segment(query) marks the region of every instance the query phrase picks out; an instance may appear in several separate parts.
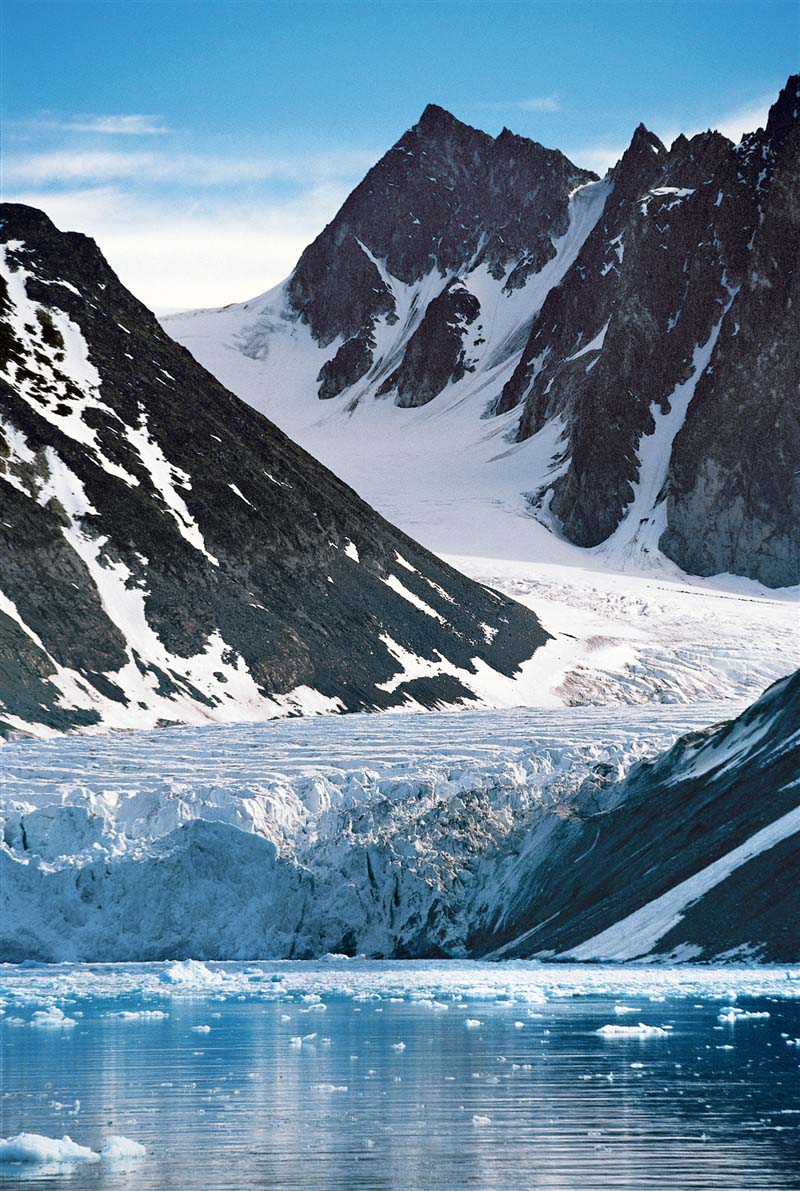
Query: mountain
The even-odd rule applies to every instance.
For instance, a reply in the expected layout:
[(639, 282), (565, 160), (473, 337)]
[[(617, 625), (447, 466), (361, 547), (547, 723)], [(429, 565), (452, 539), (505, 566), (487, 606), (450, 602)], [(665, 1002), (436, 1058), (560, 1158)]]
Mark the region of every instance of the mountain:
[(772, 686), (750, 709), (729, 722), (674, 739), (678, 723), (702, 723), (698, 711), (620, 716), (602, 712), (523, 720), (515, 732), (508, 712), (465, 717), (433, 714), (399, 732), (395, 716), (371, 717), (359, 727), (330, 717), (292, 733), (290, 725), (188, 728), (96, 741), (90, 754), (79, 741), (8, 746), (5, 789), (0, 800), (0, 961), (312, 958), (332, 952), (375, 957), (532, 957), (591, 960), (797, 962), (800, 957), (797, 868), (800, 857), (800, 802), (796, 777), (800, 760), (800, 672)]
[[(381, 160), (301, 258), (290, 279), (270, 292), (241, 305), (169, 317), (164, 327), (241, 397), (263, 411), (384, 510), (441, 551), (468, 554), (471, 527), (502, 510), (520, 550), (537, 559), (552, 551), (595, 565), (745, 576), (772, 588), (800, 584), (800, 418), (798, 402), (798, 182), (800, 178), (800, 76), (792, 76), (772, 107), (767, 124), (735, 145), (717, 132), (678, 138), (669, 149), (641, 124), (620, 161), (601, 182), (558, 152), (506, 131), (493, 139), (432, 106)], [(432, 501), (441, 507), (438, 519), (426, 515)]]
[(247, 719), (308, 712), (454, 704), (466, 701), (515, 702), (515, 675), (547, 637), (530, 611), (468, 580), (387, 523), (348, 488), (265, 419), (228, 392), (161, 329), (154, 316), (122, 286), (91, 239), (58, 231), (42, 212), (7, 203), (0, 207), (0, 577), (0, 729), (39, 730), (95, 725), (142, 727), (162, 722)]
[(572, 815), (546, 836), (546, 852), (534, 834), (515, 863), (517, 873), (527, 870), (510, 903), (493, 921), (487, 920), (472, 941), (477, 949), (491, 948), (497, 956), (549, 956), (585, 960), (732, 959), (796, 963), (799, 953), (797, 866), (800, 860), (800, 805), (797, 778), (800, 761), (800, 671), (770, 687), (760, 699), (735, 720), (681, 738), (668, 752), (634, 767), (622, 782), (607, 784), (601, 772), (587, 782), (572, 805)]

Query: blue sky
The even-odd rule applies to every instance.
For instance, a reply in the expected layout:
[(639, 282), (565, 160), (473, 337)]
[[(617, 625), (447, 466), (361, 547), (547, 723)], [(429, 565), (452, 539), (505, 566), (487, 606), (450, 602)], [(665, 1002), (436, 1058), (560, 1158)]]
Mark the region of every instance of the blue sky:
[(373, 161), (417, 118), (427, 101), (439, 102), (464, 120), (496, 134), (503, 125), (565, 151), (577, 162), (602, 171), (620, 155), (640, 119), (665, 139), (713, 125), (735, 138), (764, 120), (768, 104), (800, 59), (800, 31), (797, 0), (507, 0), (3, 0), (2, 197), (35, 202), (61, 225), (94, 234), (125, 283), (158, 310), (245, 299), (279, 281)]

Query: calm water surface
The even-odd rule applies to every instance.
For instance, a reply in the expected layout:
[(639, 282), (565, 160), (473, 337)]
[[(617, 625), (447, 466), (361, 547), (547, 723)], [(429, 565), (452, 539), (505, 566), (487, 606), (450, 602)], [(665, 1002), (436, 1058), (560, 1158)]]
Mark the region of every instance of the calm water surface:
[[(0, 1187), (171, 1189), (315, 1189), (606, 1188), (743, 1189), (800, 1187), (800, 1045), (800, 1002), (768, 998), (738, 1003), (749, 1010), (768, 1011), (770, 1018), (720, 1025), (720, 1002), (668, 999), (657, 1004), (633, 995), (624, 999), (637, 1012), (616, 1016), (617, 997), (574, 997), (533, 1007), (464, 1000), (441, 1007), (385, 998), (380, 1002), (328, 997), (324, 1013), (296, 1003), (190, 997), (164, 1001), (164, 1020), (124, 1020), (108, 1014), (143, 1007), (129, 997), (80, 1001), (65, 1011), (80, 1015), (75, 1029), (60, 1030), (0, 1025), (0, 1137), (33, 1131), (101, 1148), (105, 1135), (118, 1132), (145, 1144), (147, 1157), (120, 1170), (103, 1163), (71, 1168), (0, 1166)], [(668, 1037), (606, 1040), (595, 1033), (601, 1025), (640, 1022), (672, 1028)]]

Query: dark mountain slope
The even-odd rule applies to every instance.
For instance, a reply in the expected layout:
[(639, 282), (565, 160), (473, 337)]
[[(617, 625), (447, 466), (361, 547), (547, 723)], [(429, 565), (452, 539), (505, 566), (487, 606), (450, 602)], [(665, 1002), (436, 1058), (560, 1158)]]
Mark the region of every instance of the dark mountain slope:
[[(391, 324), (398, 319), (397, 301), (390, 278), (411, 286), (435, 269), (442, 279), (433, 292), (445, 297), (450, 278), (486, 264), (492, 277), (513, 291), (556, 254), (552, 240), (566, 231), (569, 193), (596, 176), (573, 165), (563, 154), (505, 130), (496, 139), (461, 122), (436, 105), (428, 105), (421, 118), (369, 172), (331, 222), (303, 254), (288, 284), (289, 305), (310, 327), (316, 341), (323, 346), (342, 336), (346, 339), (322, 375), (320, 396), (332, 397), (362, 377), (374, 363), (375, 321), (384, 315)], [(449, 311), (431, 305), (425, 344), (432, 357), (425, 385), (429, 401), (454, 375), (450, 352), (440, 353), (440, 321)], [(409, 352), (420, 356), (420, 341)], [(415, 367), (409, 360), (401, 377)]]
[(413, 700), (422, 705), (457, 702), (498, 681), (502, 685), (546, 638), (532, 613), (470, 582), (390, 526), (333, 475), (220, 385), (161, 330), (153, 315), (123, 288), (91, 239), (61, 232), (38, 210), (8, 204), (0, 206), (0, 593), (0, 717), (9, 725), (42, 724), (57, 727), (96, 723), (137, 726), (163, 719), (235, 719), (303, 711), (384, 707)]
[[(556, 415), (566, 416), (569, 428), (569, 467), (553, 486), (548, 506), (566, 536), (581, 546), (595, 546), (615, 532), (626, 514), (633, 517), (629, 535), (646, 551), (659, 547), (687, 571), (704, 574), (732, 571), (778, 586), (800, 583), (800, 427), (797, 342), (800, 147), (798, 79), (792, 78), (774, 105), (766, 128), (747, 136), (737, 148), (716, 132), (677, 140), (669, 151), (641, 126), (611, 177), (614, 186), (602, 216), (571, 269), (545, 300), (515, 374), (502, 391), (499, 412), (523, 403), (518, 438), (532, 436)], [(648, 500), (636, 504), (637, 489), (647, 486)]]
[(544, 955), (603, 960), (669, 957), (710, 959), (731, 954), (765, 961), (796, 962), (800, 953), (800, 891), (797, 880), (800, 839), (800, 676), (799, 672), (775, 684), (739, 718), (684, 738), (655, 760), (635, 766), (624, 781), (609, 785), (601, 775), (586, 784), (573, 805), (570, 817), (545, 833), (534, 832), (514, 866), (519, 882), (507, 909), (474, 936), (475, 950), (496, 952), (504, 957)]
[[(512, 517), (531, 511), (546, 527), (582, 549), (599, 547), (606, 564), (674, 572), (664, 555), (692, 574), (736, 573), (775, 587), (800, 585), (800, 397), (798, 389), (798, 245), (800, 241), (800, 76), (791, 77), (765, 123), (736, 146), (717, 131), (678, 137), (669, 148), (641, 124), (618, 164), (599, 182), (554, 151), (505, 131), (493, 139), (433, 106), (374, 167), (308, 249), (285, 284), (239, 307), (174, 316), (165, 325), (246, 399), (265, 409), (344, 475), (353, 475), (352, 442), (362, 433), (382, 460), (380, 484), (362, 489), (395, 509), (409, 479), (393, 443), (430, 454), (437, 435), (444, 469), (454, 445), (474, 464), (475, 486), (461, 491), (479, 509), (488, 475)], [(375, 400), (412, 411), (400, 419)], [(419, 490), (420, 508), (440, 494)], [(428, 418), (412, 412), (435, 402)]]

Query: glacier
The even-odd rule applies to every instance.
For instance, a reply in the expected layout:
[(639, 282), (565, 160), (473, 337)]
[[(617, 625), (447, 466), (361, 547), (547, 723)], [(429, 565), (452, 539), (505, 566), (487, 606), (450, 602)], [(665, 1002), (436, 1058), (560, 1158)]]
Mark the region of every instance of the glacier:
[(309, 958), (330, 952), (365, 952), (374, 956), (467, 955), (476, 925), (508, 908), (524, 875), (550, 847), (552, 833), (580, 799), (622, 778), (633, 764), (657, 755), (684, 733), (730, 714), (731, 703), (457, 713), (437, 712), (220, 726), (8, 743), (0, 748), (0, 868), (0, 957), (7, 960), (85, 960)]

